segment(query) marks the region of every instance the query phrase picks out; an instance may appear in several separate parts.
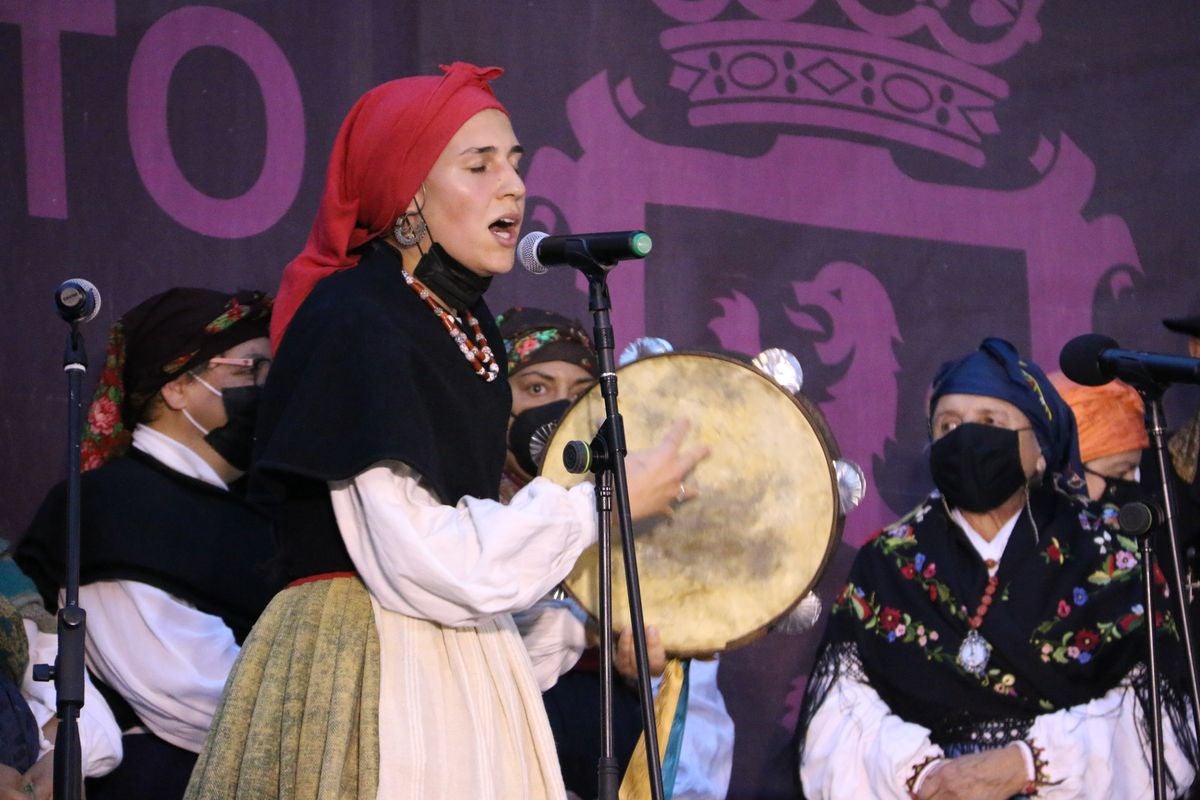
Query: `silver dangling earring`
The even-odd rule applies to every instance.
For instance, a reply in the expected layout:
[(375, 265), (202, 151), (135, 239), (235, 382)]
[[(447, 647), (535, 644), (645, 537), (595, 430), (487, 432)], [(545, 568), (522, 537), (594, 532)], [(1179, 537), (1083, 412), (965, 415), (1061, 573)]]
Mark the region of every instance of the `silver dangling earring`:
[[(418, 214), (406, 214), (401, 216), (396, 220), (393, 232), (398, 244), (402, 247), (412, 247), (418, 244), (427, 232), (427, 225), (422, 215)], [(415, 216), (416, 222), (412, 221)]]

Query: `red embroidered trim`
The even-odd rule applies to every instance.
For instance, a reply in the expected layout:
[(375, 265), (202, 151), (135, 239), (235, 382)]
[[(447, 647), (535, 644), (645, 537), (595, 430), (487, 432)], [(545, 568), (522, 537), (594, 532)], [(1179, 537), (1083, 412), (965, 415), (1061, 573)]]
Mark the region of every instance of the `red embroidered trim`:
[(908, 794), (915, 799), (916, 795), (914, 789), (918, 780), (925, 771), (936, 762), (944, 760), (944, 756), (928, 756), (922, 761), (915, 764), (906, 783)]

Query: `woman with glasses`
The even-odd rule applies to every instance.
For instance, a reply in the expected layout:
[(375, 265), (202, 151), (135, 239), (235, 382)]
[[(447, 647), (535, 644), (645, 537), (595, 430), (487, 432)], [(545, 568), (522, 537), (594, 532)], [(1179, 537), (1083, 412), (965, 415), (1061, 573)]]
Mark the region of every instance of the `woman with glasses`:
[[(89, 798), (181, 798), (243, 638), (277, 587), (266, 571), (273, 550), (267, 521), (250, 508), (237, 487), (249, 460), (258, 394), (270, 363), (267, 333), (272, 299), (258, 292), (225, 293), (181, 287), (152, 297), (125, 314), (113, 327), (100, 380), (88, 414), (83, 450), (80, 606), (88, 613), (87, 664), (122, 727), (123, 763), (110, 775), (86, 783)], [(55, 608), (64, 579), (66, 490), (62, 484), (48, 495), (18, 551), (17, 561), (35, 579), (50, 609)]]

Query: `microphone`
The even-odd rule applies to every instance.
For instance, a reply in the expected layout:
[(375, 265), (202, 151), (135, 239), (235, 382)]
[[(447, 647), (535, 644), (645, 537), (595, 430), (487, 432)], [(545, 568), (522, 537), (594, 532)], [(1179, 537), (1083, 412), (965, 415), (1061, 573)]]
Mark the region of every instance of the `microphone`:
[(1074, 382), (1087, 386), (1100, 386), (1117, 377), (1133, 385), (1173, 383), (1187, 383), (1200, 384), (1200, 359), (1119, 349), (1116, 341), (1104, 335), (1092, 333), (1079, 336), (1068, 342), (1061, 350), (1059, 364), (1064, 374)]
[(543, 232), (534, 231), (523, 237), (518, 246), (518, 259), (524, 268), (533, 274), (544, 274), (550, 266), (567, 266), (586, 268), (597, 264), (610, 267), (620, 260), (644, 258), (652, 249), (652, 240), (643, 230), (582, 234), (568, 234), (551, 236)]
[(1155, 504), (1147, 502), (1136, 501), (1122, 505), (1118, 512), (1118, 523), (1124, 532), (1136, 535), (1143, 535), (1147, 533), (1153, 528), (1165, 524), (1165, 514), (1161, 508)]
[(101, 295), (93, 283), (81, 278), (74, 278), (63, 282), (55, 291), (55, 303), (59, 314), (65, 322), (74, 324), (88, 322), (97, 316), (101, 307)]

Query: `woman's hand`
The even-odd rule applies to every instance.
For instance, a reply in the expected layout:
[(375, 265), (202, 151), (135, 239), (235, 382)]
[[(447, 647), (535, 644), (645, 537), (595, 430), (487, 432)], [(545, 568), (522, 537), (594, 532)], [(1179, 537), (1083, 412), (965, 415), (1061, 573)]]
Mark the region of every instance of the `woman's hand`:
[(696, 487), (687, 485), (685, 479), (698, 462), (708, 455), (709, 447), (702, 446), (683, 451), (679, 449), (691, 425), (686, 419), (674, 423), (656, 447), (627, 454), (626, 461), (631, 516), (635, 520), (671, 513), (673, 506), (698, 495)]
[[(626, 627), (620, 634), (614, 654), (614, 665), (619, 675), (631, 681), (637, 681), (637, 665), (634, 646), (634, 639), (631, 627)], [(647, 656), (651, 676), (660, 676), (665, 669), (666, 655), (657, 627), (647, 625), (645, 629)]]
[(1018, 745), (1010, 745), (1003, 748), (965, 755), (943, 761), (925, 778), (917, 795), (920, 800), (1004, 800), (1021, 792), (1028, 782), (1027, 767)]
[(32, 785), (34, 789), (33, 794), (25, 797), (33, 796), (37, 800), (52, 800), (53, 796), (54, 762), (54, 751), (50, 750), (24, 774), (24, 779), (28, 785)]
[(29, 794), (25, 792), (23, 788), (27, 782), (20, 772), (8, 765), (0, 764), (0, 800), (29, 800)]

